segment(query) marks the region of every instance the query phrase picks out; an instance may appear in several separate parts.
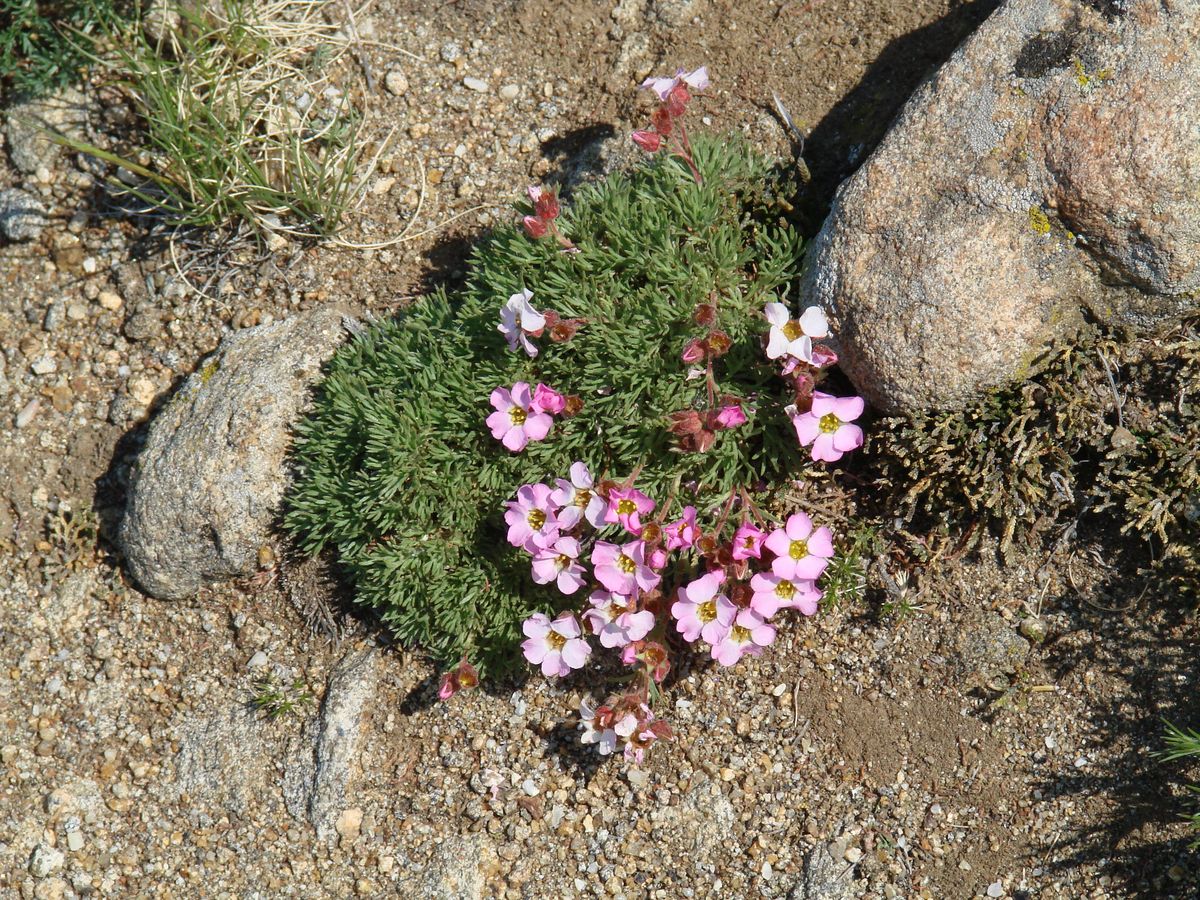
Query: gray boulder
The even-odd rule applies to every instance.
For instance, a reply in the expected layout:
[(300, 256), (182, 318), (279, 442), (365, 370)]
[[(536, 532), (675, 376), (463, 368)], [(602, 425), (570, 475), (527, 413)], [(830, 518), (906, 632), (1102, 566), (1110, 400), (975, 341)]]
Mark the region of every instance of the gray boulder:
[(803, 303), (823, 306), (835, 321), (844, 368), (871, 403), (887, 413), (956, 406), (1028, 372), (1049, 340), (1072, 333), (1086, 308), (1107, 323), (1153, 329), (1200, 305), (1200, 51), (1200, 1), (1102, 3), (1083, 0), (1007, 0), (909, 101), (875, 152), (839, 189), (828, 218), (812, 246), (802, 286)]
[(24, 191), (16, 188), (0, 189), (0, 234), (11, 241), (30, 241), (39, 238), (47, 222), (46, 208), (39, 199)]
[(5, 130), (9, 155), (15, 167), (24, 174), (33, 174), (40, 167), (52, 168), (63, 149), (46, 136), (47, 130), (77, 139), (84, 139), (89, 110), (87, 98), (75, 88), (65, 88), (53, 96), (35, 99), (12, 106), (7, 112)]
[(205, 584), (254, 573), (260, 548), (265, 544), (288, 482), (286, 460), (291, 426), (307, 404), (309, 389), (345, 336), (345, 312), (339, 308), (323, 308), (279, 322), (242, 331), (227, 337), (151, 422), (147, 440), (132, 473), (125, 516), (118, 537), (130, 572), (145, 592), (161, 599), (182, 599), (193, 595)]

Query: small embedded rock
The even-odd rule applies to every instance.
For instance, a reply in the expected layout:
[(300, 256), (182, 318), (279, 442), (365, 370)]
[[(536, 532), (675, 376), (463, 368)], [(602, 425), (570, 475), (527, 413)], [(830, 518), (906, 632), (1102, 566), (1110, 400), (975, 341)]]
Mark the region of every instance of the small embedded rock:
[(47, 210), (43, 203), (31, 194), (16, 188), (0, 189), (0, 232), (10, 241), (31, 241), (39, 238), (47, 222)]
[(64, 863), (64, 854), (56, 848), (40, 843), (34, 850), (30, 858), (29, 869), (31, 874), (38, 878), (45, 878), (61, 869)]
[(385, 88), (392, 94), (396, 96), (402, 96), (409, 90), (409, 82), (404, 72), (398, 69), (393, 69), (388, 71), (385, 77)]

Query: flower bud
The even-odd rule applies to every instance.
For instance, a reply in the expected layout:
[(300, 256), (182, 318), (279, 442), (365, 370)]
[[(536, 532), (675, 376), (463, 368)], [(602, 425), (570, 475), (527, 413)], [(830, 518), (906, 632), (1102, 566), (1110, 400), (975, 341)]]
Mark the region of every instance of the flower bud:
[(662, 136), (656, 132), (647, 130), (640, 130), (632, 133), (632, 139), (640, 148), (649, 153), (655, 153), (662, 147)]
[(566, 417), (572, 417), (578, 414), (583, 409), (583, 400), (577, 395), (567, 395), (565, 399), (563, 414)]
[(535, 214), (545, 222), (558, 218), (560, 210), (558, 201), (553, 189), (542, 188), (539, 195), (534, 201), (534, 206)]
[(681, 356), (682, 361), (689, 364), (700, 361), (704, 358), (707, 349), (706, 342), (702, 339), (693, 339), (686, 344)]
[(660, 541), (662, 536), (662, 531), (660, 526), (656, 523), (646, 523), (643, 527), (641, 538), (646, 544), (654, 544)]
[(534, 216), (525, 216), (523, 219), (523, 224), (528, 235), (535, 239), (541, 238), (547, 234), (547, 227), (545, 221), (538, 217)]
[(732, 341), (728, 335), (724, 332), (719, 330), (714, 330), (708, 336), (706, 340), (706, 345), (711, 356), (715, 357), (719, 357), (725, 354), (729, 350), (732, 345)]
[(668, 137), (671, 133), (673, 126), (671, 115), (666, 108), (660, 106), (653, 111), (651, 118), (651, 122), (654, 129), (664, 137)]
[(697, 411), (689, 409), (671, 413), (668, 417), (671, 421), (670, 431), (677, 435), (690, 435), (698, 433), (703, 428), (703, 424)]
[(710, 325), (715, 321), (716, 315), (716, 308), (714, 304), (705, 303), (697, 306), (695, 311), (694, 320), (697, 324), (704, 326)]
[(674, 87), (668, 95), (664, 105), (665, 109), (672, 118), (677, 118), (684, 114), (687, 104), (690, 99), (690, 94), (685, 85), (681, 82)]

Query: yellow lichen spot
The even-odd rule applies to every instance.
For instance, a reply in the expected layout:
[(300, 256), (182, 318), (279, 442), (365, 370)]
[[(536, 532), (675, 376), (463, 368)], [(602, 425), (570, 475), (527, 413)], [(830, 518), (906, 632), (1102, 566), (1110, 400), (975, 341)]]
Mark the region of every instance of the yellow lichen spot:
[(1036, 206), (1031, 206), (1028, 211), (1029, 227), (1038, 234), (1045, 235), (1051, 231), (1051, 223), (1049, 218), (1043, 210)]
[(207, 384), (210, 379), (214, 376), (219, 369), (219, 363), (216, 359), (205, 365), (204, 368), (199, 372), (201, 384)]

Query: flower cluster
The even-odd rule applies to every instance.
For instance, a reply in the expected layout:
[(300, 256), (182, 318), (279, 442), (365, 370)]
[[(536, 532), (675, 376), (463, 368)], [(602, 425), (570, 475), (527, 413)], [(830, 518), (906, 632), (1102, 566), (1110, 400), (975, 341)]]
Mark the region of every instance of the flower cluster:
[(659, 104), (652, 113), (650, 127), (633, 132), (632, 140), (645, 151), (652, 154), (665, 147), (685, 162), (697, 183), (701, 183), (701, 176), (695, 164), (685, 125), (682, 119), (693, 92), (708, 89), (709, 81), (706, 67), (701, 67), (689, 73), (679, 68), (674, 76), (646, 78), (641, 87), (654, 93), (659, 98)]
[(490, 403), (497, 410), (487, 417), (486, 422), (493, 436), (512, 452), (521, 452), (530, 441), (544, 440), (552, 427), (553, 416), (565, 413), (570, 415), (575, 405), (567, 403), (569, 399), (541, 382), (532, 391), (528, 383), (521, 381), (513, 384), (511, 388), (498, 387), (490, 393)]
[(527, 194), (533, 207), (533, 214), (524, 216), (522, 222), (526, 231), (531, 238), (538, 239), (549, 234), (557, 240), (565, 252), (577, 252), (578, 248), (560, 232), (556, 222), (560, 213), (560, 207), (555, 192), (549, 188), (531, 185), (527, 189)]

